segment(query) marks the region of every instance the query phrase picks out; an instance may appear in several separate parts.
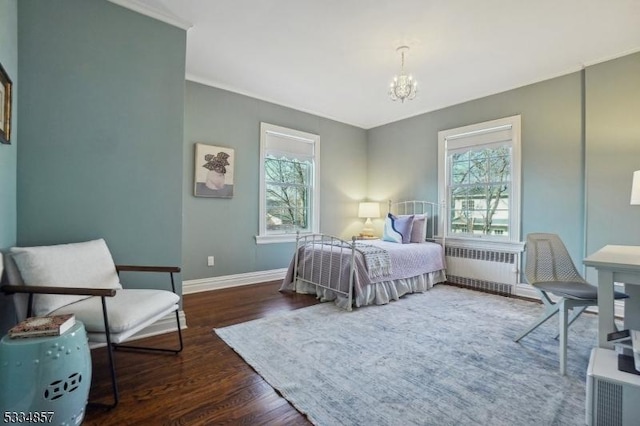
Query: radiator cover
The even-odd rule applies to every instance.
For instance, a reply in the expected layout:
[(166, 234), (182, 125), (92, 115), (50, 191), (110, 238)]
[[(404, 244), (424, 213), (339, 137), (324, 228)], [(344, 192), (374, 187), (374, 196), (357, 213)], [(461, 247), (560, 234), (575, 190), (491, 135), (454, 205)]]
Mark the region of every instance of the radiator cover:
[(504, 295), (511, 295), (514, 291), (514, 287), (518, 281), (518, 265), (519, 257), (517, 253), (490, 249), (445, 246), (445, 255), (447, 271), (447, 281), (461, 286)]

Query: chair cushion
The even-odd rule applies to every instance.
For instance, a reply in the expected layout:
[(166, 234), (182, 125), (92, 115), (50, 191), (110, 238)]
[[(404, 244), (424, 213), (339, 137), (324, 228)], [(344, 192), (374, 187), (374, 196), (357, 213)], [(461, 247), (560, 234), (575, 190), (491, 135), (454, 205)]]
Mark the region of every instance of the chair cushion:
[[(173, 305), (177, 306), (180, 298), (175, 293), (163, 290), (141, 289), (123, 289), (117, 291), (115, 296), (106, 298), (109, 326), (112, 333), (120, 333), (135, 327), (161, 312), (165, 311)], [(75, 313), (77, 319), (83, 322), (88, 333), (104, 333), (105, 330), (100, 297), (91, 297), (62, 307), (51, 314)]]
[[(543, 291), (551, 293), (562, 297), (580, 300), (592, 300), (597, 301), (598, 297), (597, 292), (597, 287), (593, 285), (583, 282), (548, 281), (550, 282), (538, 282), (531, 285)], [(628, 295), (616, 291), (614, 294), (615, 299), (620, 299), (627, 298)]]
[[(122, 289), (113, 260), (106, 243), (103, 239), (78, 243), (32, 247), (12, 247), (10, 252), (17, 266), (25, 285), (63, 287), (104, 288)], [(61, 295), (35, 295), (34, 300), (34, 315), (40, 316), (48, 314), (63, 306), (87, 298), (87, 296)]]

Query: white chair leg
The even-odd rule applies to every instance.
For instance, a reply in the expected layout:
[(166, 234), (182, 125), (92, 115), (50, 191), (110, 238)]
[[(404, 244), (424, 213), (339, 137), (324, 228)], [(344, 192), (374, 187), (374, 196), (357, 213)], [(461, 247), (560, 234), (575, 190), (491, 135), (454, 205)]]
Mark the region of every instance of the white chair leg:
[(545, 310), (539, 319), (535, 323), (513, 340), (516, 342), (518, 342), (527, 335), (545, 322), (550, 318), (557, 312), (559, 308), (558, 304), (549, 305), (545, 304)]
[(559, 354), (560, 374), (564, 376), (566, 373), (567, 343), (568, 321), (568, 312), (569, 308), (566, 299), (562, 299), (559, 303), (560, 304), (559, 311)]
[[(588, 306), (580, 306), (582, 307), (574, 308), (572, 309), (572, 313), (571, 317), (568, 322), (567, 327), (568, 329), (574, 321), (578, 318), (587, 307)], [(559, 332), (555, 337), (556, 341), (559, 337)]]
[(574, 314), (573, 314), (567, 325), (569, 328), (573, 322), (582, 314), (587, 307), (588, 306), (581, 306), (577, 308), (575, 308), (572, 310), (576, 313)]

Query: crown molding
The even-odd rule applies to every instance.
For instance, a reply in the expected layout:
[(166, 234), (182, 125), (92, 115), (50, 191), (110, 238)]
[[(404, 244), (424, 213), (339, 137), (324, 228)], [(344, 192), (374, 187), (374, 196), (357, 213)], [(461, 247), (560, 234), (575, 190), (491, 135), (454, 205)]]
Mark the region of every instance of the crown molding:
[(149, 6), (148, 5), (137, 0), (107, 0), (110, 2), (120, 6), (155, 19), (185, 30), (188, 30), (193, 27), (193, 24), (176, 16)]

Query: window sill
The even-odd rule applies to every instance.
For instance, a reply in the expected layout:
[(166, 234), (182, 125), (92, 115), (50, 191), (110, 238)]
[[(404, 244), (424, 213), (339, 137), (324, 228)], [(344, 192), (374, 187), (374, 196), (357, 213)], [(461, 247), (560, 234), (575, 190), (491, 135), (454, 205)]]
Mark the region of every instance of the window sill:
[(259, 235), (255, 236), (256, 244), (264, 244), (287, 243), (296, 242), (296, 233), (290, 234), (265, 235)]

